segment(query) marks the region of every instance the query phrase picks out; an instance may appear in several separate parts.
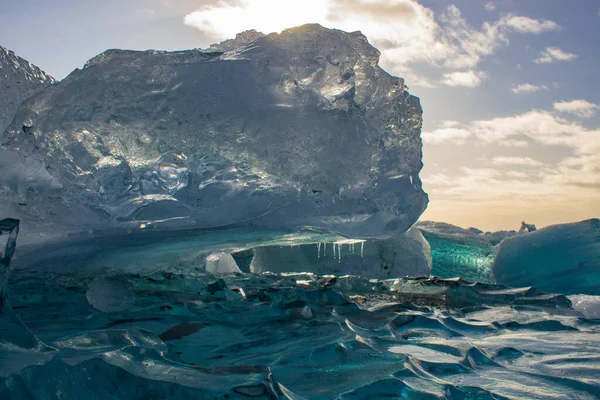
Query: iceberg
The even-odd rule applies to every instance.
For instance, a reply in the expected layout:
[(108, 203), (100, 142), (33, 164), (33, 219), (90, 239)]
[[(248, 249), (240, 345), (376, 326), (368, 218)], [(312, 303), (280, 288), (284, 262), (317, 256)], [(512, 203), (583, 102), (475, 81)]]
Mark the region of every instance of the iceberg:
[(493, 267), (494, 276), (497, 282), (509, 286), (517, 287), (522, 286), (533, 286), (544, 291), (567, 294), (579, 294), (600, 295), (600, 219), (591, 219), (579, 222), (549, 226), (530, 232), (507, 238), (498, 245), (498, 252)]
[(293, 231), (307, 226), (359, 239), (386, 238), (405, 231), (417, 220), (429, 201), (420, 183), (422, 110), (418, 99), (409, 93), (403, 79), (392, 76), (378, 66), (379, 53), (360, 32), (349, 33), (311, 24), (268, 35), (252, 32), (206, 50), (166, 51), (109, 50), (89, 60), (84, 67), (25, 101), (2, 136), (3, 159), (16, 160), (0, 165), (0, 176), (10, 176), (10, 181), (0, 181), (0, 200), (4, 212), (22, 220), (24, 243), (36, 243), (56, 237), (106, 230), (206, 228), (251, 226), (258, 229)]

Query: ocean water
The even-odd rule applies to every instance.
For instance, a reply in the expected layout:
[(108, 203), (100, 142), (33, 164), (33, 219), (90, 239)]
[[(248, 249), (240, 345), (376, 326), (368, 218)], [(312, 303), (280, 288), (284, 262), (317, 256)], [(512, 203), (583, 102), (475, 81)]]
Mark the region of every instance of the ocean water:
[[(93, 249), (79, 242), (63, 252), (41, 253), (25, 268), (27, 256), (16, 257), (9, 285), (9, 299), (16, 314), (43, 344), (34, 350), (26, 350), (7, 343), (0, 344), (0, 399), (470, 399), (595, 399), (600, 397), (600, 323), (597, 298), (544, 293), (532, 288), (514, 288), (435, 277), (371, 280), (355, 276), (320, 276), (308, 273), (242, 273), (214, 276), (188, 264), (170, 268), (157, 256), (172, 248), (220, 247), (219, 232), (181, 244), (157, 243), (151, 252), (149, 243), (136, 243), (135, 251), (126, 251), (133, 244), (116, 237)], [(140, 258), (145, 264), (156, 258), (158, 267), (139, 270)], [(238, 235), (246, 245), (250, 238)]]

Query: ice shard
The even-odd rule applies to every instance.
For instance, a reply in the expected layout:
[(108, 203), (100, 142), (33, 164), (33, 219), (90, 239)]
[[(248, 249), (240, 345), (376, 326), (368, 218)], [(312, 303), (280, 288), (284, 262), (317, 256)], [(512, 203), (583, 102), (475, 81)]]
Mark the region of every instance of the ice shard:
[(504, 239), (499, 245), (499, 249), (493, 266), (495, 278), (498, 283), (514, 287), (523, 286), (534, 286), (542, 291), (567, 294), (581, 294), (600, 295), (600, 219), (590, 219), (581, 222), (549, 226), (538, 230)]
[[(109, 50), (91, 59), (84, 67), (26, 101), (2, 137), (3, 148), (25, 166), (14, 173), (11, 184), (5, 183), (0, 195), (8, 211), (39, 232), (86, 232), (96, 229), (249, 226), (267, 229), (317, 228), (355, 238), (383, 238), (406, 231), (420, 216), (428, 201), (420, 182), (422, 110), (418, 99), (409, 93), (403, 79), (392, 76), (378, 66), (379, 53), (360, 32), (349, 33), (312, 24), (265, 36), (255, 32), (211, 49), (170, 52)], [(23, 175), (22, 171), (39, 171), (38, 176)]]
[(14, 219), (2, 219), (0, 222), (0, 343), (30, 349), (43, 349), (44, 345), (27, 329), (13, 310), (8, 299), (8, 284), (11, 260), (15, 250), (17, 237), (19, 232), (19, 221)]

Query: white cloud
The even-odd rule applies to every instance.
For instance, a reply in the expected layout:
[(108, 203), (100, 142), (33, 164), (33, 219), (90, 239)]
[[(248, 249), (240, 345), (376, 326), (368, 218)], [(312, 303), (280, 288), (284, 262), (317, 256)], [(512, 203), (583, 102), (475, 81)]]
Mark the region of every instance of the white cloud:
[(401, 75), (407, 85), (410, 84), (410, 87), (417, 86), (415, 87), (430, 88), (436, 88), (436, 83), (430, 79), (417, 73), (409, 67), (407, 66), (402, 69)]
[(505, 165), (520, 166), (539, 167), (544, 165), (544, 163), (533, 159), (529, 157), (494, 157), (492, 160), (492, 164), (501, 166)]
[(481, 59), (494, 53), (498, 48), (508, 45), (508, 36), (513, 33), (536, 33), (559, 28), (555, 22), (508, 15), (496, 21), (486, 21), (479, 28), (467, 23), (456, 6), (451, 5), (438, 15), (415, 0), (305, 0), (300, 7), (293, 0), (220, 0), (188, 14), (184, 18), (185, 23), (198, 29), (217, 40), (231, 38), (241, 31), (253, 29), (267, 33), (280, 31), (285, 28), (308, 23), (319, 23), (324, 26), (349, 31), (361, 30), (381, 52), (381, 66), (393, 73), (403, 76), (411, 74), (412, 80), (406, 79), (408, 86), (434, 86), (431, 82), (419, 76), (411, 69), (412, 65), (425, 64), (458, 70), (475, 70)]
[(512, 178), (523, 179), (529, 179), (530, 177), (531, 176), (527, 173), (519, 171), (509, 171), (505, 173), (505, 175)]
[(560, 102), (555, 102), (553, 106), (555, 110), (562, 112), (570, 113), (581, 117), (588, 118), (594, 116), (597, 110), (600, 109), (600, 105), (595, 104), (581, 99), (576, 100)]
[(541, 52), (538, 58), (533, 61), (538, 64), (545, 63), (551, 63), (559, 61), (563, 61), (568, 62), (574, 60), (578, 55), (564, 51), (559, 48), (555, 47), (548, 47)]
[(510, 15), (510, 16), (505, 17), (501, 20), (501, 24), (507, 27), (509, 27), (520, 33), (533, 33), (537, 34), (548, 31), (552, 31), (559, 30), (560, 26), (556, 22), (548, 20), (536, 20), (528, 17), (520, 16), (514, 16)]
[(547, 111), (539, 110), (533, 110), (526, 113), (507, 117), (500, 117), (487, 120), (476, 120), (469, 123), (454, 123), (451, 127), (445, 126), (424, 133), (424, 141), (431, 143), (443, 143), (454, 142), (461, 145), (467, 139), (471, 138), (483, 143), (491, 143), (511, 147), (527, 147), (530, 142), (553, 146), (565, 146), (580, 154), (592, 154), (596, 151), (600, 152), (600, 129), (592, 130), (586, 128), (580, 124), (558, 117)]
[(293, 7), (292, 1), (278, 0), (248, 0), (242, 1), (222, 0), (203, 7), (186, 15), (183, 20), (185, 24), (196, 28), (217, 40), (234, 38), (237, 33), (248, 30), (253, 29), (267, 33), (278, 32), (286, 28), (304, 24), (310, 22), (324, 23), (328, 10), (328, 2), (320, 0), (303, 0), (302, 5)]
[(476, 87), (480, 85), (482, 81), (485, 77), (484, 73), (471, 70), (463, 72), (453, 72), (444, 74), (442, 81), (446, 85), (455, 87), (457, 86), (472, 87)]
[(472, 136), (471, 132), (465, 129), (450, 127), (443, 127), (435, 130), (431, 132), (423, 132), (422, 137), (423, 141), (427, 143), (438, 144), (444, 143), (451, 142), (455, 144), (463, 144), (467, 138)]
[(600, 130), (589, 130), (581, 125), (556, 116), (549, 112), (540, 110), (533, 110), (526, 113), (514, 116), (474, 121), (469, 124), (468, 128), (479, 140), (501, 144), (508, 139), (514, 139), (521, 140), (525, 138), (544, 145), (558, 145), (565, 146), (575, 149), (584, 149), (586, 145), (600, 142)]
[(537, 85), (526, 83), (522, 84), (521, 84), (514, 86), (511, 90), (512, 92), (516, 94), (531, 93), (536, 92), (542, 90), (548, 90), (548, 87), (545, 85)]
[(486, 2), (484, 6), (486, 10), (490, 11), (494, 11), (496, 8), (495, 4), (493, 2), (489, 1), (490, 2)]

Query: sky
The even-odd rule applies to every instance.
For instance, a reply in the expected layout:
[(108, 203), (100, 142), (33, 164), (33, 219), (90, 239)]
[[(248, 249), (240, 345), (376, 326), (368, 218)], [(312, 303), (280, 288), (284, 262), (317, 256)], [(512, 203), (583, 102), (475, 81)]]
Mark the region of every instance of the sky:
[(110, 48), (173, 50), (206, 47), (250, 28), (267, 33), (314, 21), (326, 27), (350, 31), (361, 30), (381, 53), (380, 65), (393, 75), (403, 77), (411, 93), (419, 97), (424, 110), (423, 140), (424, 166), (421, 177), (431, 203), (421, 219), (443, 221), (465, 227), (475, 226), (485, 230), (518, 229), (522, 220), (540, 226), (600, 217), (600, 80), (598, 76), (600, 61), (600, 1), (596, 0), (146, 0), (18, 0), (0, 0), (0, 43), (60, 80), (98, 53)]

